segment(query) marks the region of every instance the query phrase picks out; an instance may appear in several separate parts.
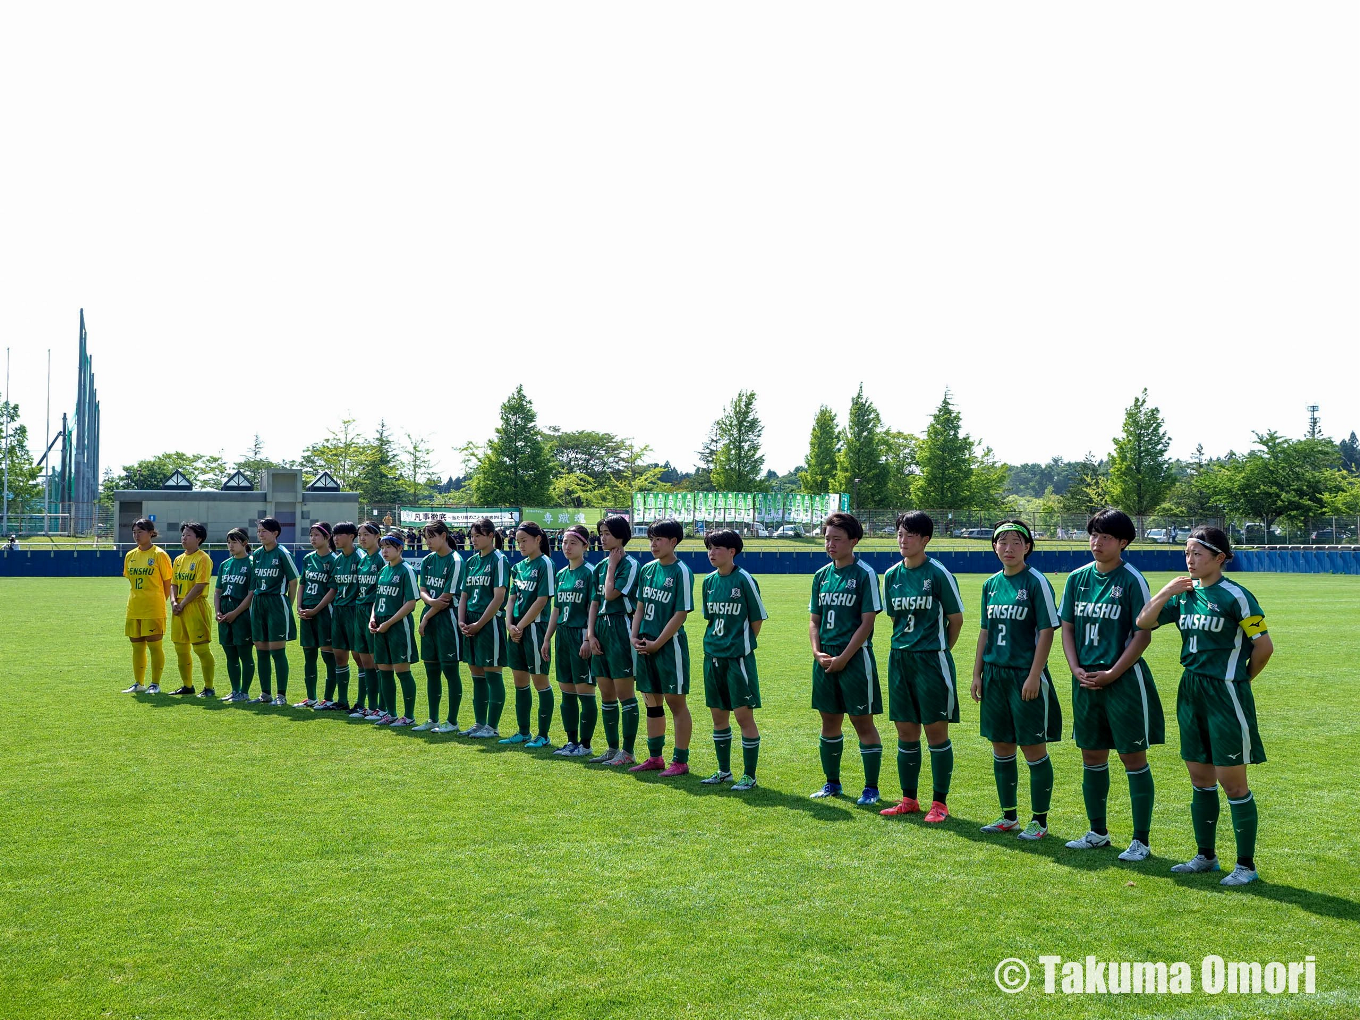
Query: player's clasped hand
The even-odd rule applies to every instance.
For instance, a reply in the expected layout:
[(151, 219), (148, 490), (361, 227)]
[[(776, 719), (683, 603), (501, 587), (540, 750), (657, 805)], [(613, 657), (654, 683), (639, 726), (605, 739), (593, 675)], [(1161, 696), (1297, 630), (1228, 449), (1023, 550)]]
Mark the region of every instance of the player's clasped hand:
[(1087, 689), (1099, 689), (1110, 685), (1117, 677), (1114, 673), (1108, 670), (1084, 671), (1076, 674), (1080, 687)]

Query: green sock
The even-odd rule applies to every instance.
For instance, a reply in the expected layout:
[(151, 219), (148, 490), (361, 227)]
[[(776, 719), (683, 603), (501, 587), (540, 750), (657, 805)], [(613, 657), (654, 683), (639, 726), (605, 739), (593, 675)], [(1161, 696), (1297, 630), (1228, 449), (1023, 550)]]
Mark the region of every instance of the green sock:
[(620, 747), (620, 702), (616, 699), (604, 701), (601, 708), (602, 722), (608, 748), (616, 750)]
[(1032, 813), (1039, 815), (1045, 815), (1050, 808), (1054, 779), (1053, 768), (1050, 757), (1046, 755), (1039, 760), (1027, 763), (1029, 767)]
[(554, 695), (551, 684), (538, 692), (538, 735), (545, 738), (549, 735), (552, 717), (554, 712)]
[(515, 687), (515, 710), (518, 732), (522, 735), (529, 736), (530, 726), (530, 721), (533, 699), (532, 689), (527, 685), (523, 687)]
[(933, 800), (945, 803), (950, 789), (954, 759), (951, 740), (947, 740), (942, 745), (929, 745), (931, 759), (933, 790)]
[(1199, 852), (1210, 851), (1206, 856), (1215, 856), (1214, 852), (1216, 845), (1216, 830), (1221, 808), (1217, 784), (1211, 788), (1203, 788), (1192, 786), (1192, 799), (1191, 810), (1194, 833)]
[(427, 661), (423, 663), (427, 678), (427, 697), (429, 705), (429, 714), (428, 718), (437, 722), (439, 718), (439, 708), (442, 698), (442, 677), (440, 663)]
[(733, 736), (731, 726), (720, 730), (714, 729), (713, 736), (719, 771), (726, 773), (731, 773), (731, 748)]
[(840, 765), (844, 743), (843, 734), (832, 738), (824, 736), (819, 737), (819, 747), (822, 766), (827, 783), (840, 784)]
[(760, 745), (760, 736), (753, 738), (742, 738), (742, 745), (744, 768), (744, 774), (749, 777), (754, 778), (758, 761)]
[(384, 713), (395, 716), (395, 708), (396, 686), (394, 670), (380, 670), (381, 682), (381, 706)]
[(487, 721), (488, 699), (488, 687), (485, 676), (472, 676), (474, 718), (477, 725), (485, 725)]
[(646, 744), (648, 751), (648, 756), (653, 758), (660, 757), (664, 749), (665, 741), (665, 735), (654, 737), (649, 735), (646, 739)]
[(351, 671), (350, 667), (347, 663), (345, 666), (336, 665), (336, 683), (339, 703), (343, 705), (349, 705), (349, 691)]
[(400, 682), (403, 700), (403, 716), (407, 718), (414, 718), (416, 695), (416, 684), (414, 678), (408, 668), (396, 672), (396, 677)]
[(241, 693), (248, 693), (251, 684), (255, 675), (255, 659), (251, 645), (236, 646), (241, 665), (242, 679)]
[(563, 726), (569, 743), (577, 741), (580, 718), (580, 699), (574, 691), (561, 690), (561, 713)]
[(1249, 789), (1244, 798), (1237, 800), (1229, 799), (1230, 812), (1235, 834), (1238, 862), (1254, 869), (1254, 854), (1258, 823), (1258, 809), (1252, 793)]
[(463, 694), (463, 688), (458, 660), (450, 657), (444, 659), (441, 663), (442, 672), (448, 687), (448, 703), (447, 721), (457, 725)]
[(310, 647), (303, 647), (304, 659), (304, 686), (309, 700), (316, 700), (318, 671), (318, 649)]
[(488, 698), (488, 723), (493, 729), (497, 729), (505, 706), (506, 698), (506, 692), (502, 674), (499, 670), (493, 671), (487, 670), (486, 675)]
[(860, 750), (865, 777), (865, 786), (871, 788), (878, 788), (882, 754), (882, 744), (867, 745), (861, 742)]
[(595, 694), (577, 694), (580, 707), (580, 734), (578, 742), (585, 747), (591, 747), (597, 721), (598, 709)]
[(1134, 835), (1147, 845), (1153, 812), (1155, 793), (1153, 777), (1149, 765), (1145, 765), (1142, 769), (1126, 773), (1130, 791)]
[(335, 652), (323, 650), (320, 654), (326, 670), (325, 700), (329, 702), (334, 700), (337, 678), (337, 669)]
[(286, 696), (287, 685), (289, 677), (289, 663), (287, 657), (286, 649), (278, 649), (271, 652), (277, 683), (278, 696), (282, 697)]
[(633, 697), (622, 701), (620, 705), (620, 720), (622, 732), (623, 750), (630, 754), (634, 754), (639, 727), (639, 707), (637, 699)]
[(240, 691), (240, 680), (241, 670), (239, 654), (233, 646), (224, 646), (224, 652), (226, 660), (226, 666), (232, 693)]
[(380, 690), (382, 678), (376, 664), (368, 668), (367, 693), (369, 710), (378, 710), (381, 706)]
[(350, 704), (355, 711), (374, 706), (368, 704), (369, 669), (361, 664), (357, 666), (356, 689), (356, 697)]
[(262, 694), (266, 697), (272, 697), (272, 653), (264, 650), (257, 650), (256, 654), (258, 665), (258, 670)]
[(1017, 809), (1018, 769), (1015, 754), (1004, 757), (994, 755), (994, 775), (1001, 809), (1007, 818), (1015, 818)]
[(920, 740), (909, 742), (899, 739), (897, 762), (900, 783), (904, 797), (917, 798), (919, 779), (922, 761)]
[(688, 764), (689, 758), (689, 749), (677, 747), (673, 749), (672, 763)]
[(1096, 766), (1083, 765), (1082, 793), (1091, 830), (1102, 835), (1107, 834), (1107, 804), (1110, 782), (1108, 764)]

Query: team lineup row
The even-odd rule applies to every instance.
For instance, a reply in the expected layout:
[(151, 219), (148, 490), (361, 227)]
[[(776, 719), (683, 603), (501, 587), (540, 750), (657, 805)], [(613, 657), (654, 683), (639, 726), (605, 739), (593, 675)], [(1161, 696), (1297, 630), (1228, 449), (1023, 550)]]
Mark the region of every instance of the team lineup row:
[[(301, 571), (279, 541), (278, 521), (261, 519), (254, 551), (243, 528), (232, 530), (208, 608), (213, 563), (199, 547), (207, 532), (191, 521), (180, 532), (185, 551), (171, 563), (149, 521), (138, 521), (123, 572), (131, 584), (125, 631), (133, 643), (134, 693), (158, 693), (167, 600), (182, 685), (174, 694), (193, 695), (192, 662), (198, 657), (209, 697), (216, 669), (210, 646), (213, 617), (233, 689), (224, 701), (287, 705), (287, 641), (301, 639), (307, 697), (294, 707), (348, 712), (351, 719), (545, 748), (556, 708), (548, 670), (554, 668), (567, 743), (553, 753), (670, 777), (688, 774), (692, 720), (689, 712), (690, 660), (685, 621), (694, 608), (694, 576), (674, 554), (684, 530), (674, 519), (655, 522), (647, 529), (653, 559), (644, 565), (625, 551), (633, 530), (625, 517), (609, 517), (596, 526), (605, 559), (585, 563), (591, 534), (578, 524), (563, 535), (567, 566), (554, 573), (546, 534), (531, 521), (515, 532), (522, 559), (511, 566), (490, 519), (471, 527), (472, 554), (458, 554), (442, 521), (423, 529), (429, 550), (418, 571), (403, 559), (404, 539), (371, 523), (315, 524)], [(1044, 575), (1026, 564), (1035, 542), (1024, 521), (1000, 521), (991, 539), (1002, 568), (984, 583), (970, 694), (980, 704), (981, 734), (990, 741), (1001, 816), (982, 831), (1037, 841), (1045, 837), (1054, 776), (1046, 744), (1062, 738), (1062, 709), (1046, 664), (1057, 632), (1072, 675), (1073, 733), (1084, 760), (1082, 790), (1091, 830), (1066, 845), (1078, 851), (1107, 847), (1108, 753), (1118, 753), (1129, 783), (1134, 837), (1120, 860), (1147, 860), (1155, 790), (1147, 749), (1166, 740), (1160, 701), (1143, 653), (1158, 625), (1177, 624), (1183, 670), (1176, 702), (1182, 754), (1190, 775), (1196, 855), (1173, 872), (1215, 872), (1219, 785), (1229, 797), (1238, 859), (1223, 885), (1254, 882), (1257, 811), (1245, 767), (1265, 760), (1250, 686), (1273, 652), (1262, 611), (1249, 591), (1222, 576), (1232, 550), (1221, 530), (1197, 527), (1185, 545), (1187, 572), (1153, 595), (1141, 574), (1121, 558), (1136, 531), (1125, 513), (1104, 509), (1087, 523), (1093, 562), (1069, 575), (1060, 601)], [(839, 797), (846, 715), (858, 739), (865, 780), (858, 804), (878, 803), (882, 742), (873, 718), (884, 710), (873, 639), (874, 620), (885, 608), (893, 624), (888, 673), (888, 714), (897, 731), (901, 800), (882, 815), (918, 813), (923, 731), (930, 751), (932, 794), (925, 822), (947, 819), (953, 752), (948, 726), (960, 720), (953, 649), (962, 630), (964, 611), (954, 576), (927, 552), (934, 524), (924, 512), (908, 512), (896, 521), (901, 560), (880, 579), (854, 552), (864, 530), (852, 514), (834, 513), (822, 525), (828, 562), (813, 577), (809, 604), (813, 707), (821, 714), (820, 756), (826, 782), (812, 797)], [(753, 789), (759, 755), (757, 640), (766, 612), (755, 578), (735, 564), (743, 539), (729, 530), (704, 536), (713, 572), (702, 579), (703, 677), (718, 767), (703, 783), (731, 782), (732, 715), (742, 735), (743, 769), (732, 790)], [(500, 738), (506, 667), (514, 680), (517, 732)], [(424, 665), (431, 719), (415, 725), (415, 661)], [(1018, 821), (1018, 752), (1029, 766), (1031, 820)], [(471, 672), (474, 724), (460, 730), (461, 662)], [(641, 707), (645, 708), (647, 756), (636, 759)], [(668, 709), (673, 730), (672, 760), (664, 760)], [(608, 747), (597, 756), (591, 744), (601, 723)], [(318, 698), (318, 659), (326, 664), (326, 691)], [(263, 694), (248, 697), (257, 665)], [(359, 673), (351, 702), (350, 655)], [(448, 714), (438, 721), (447, 682)]]

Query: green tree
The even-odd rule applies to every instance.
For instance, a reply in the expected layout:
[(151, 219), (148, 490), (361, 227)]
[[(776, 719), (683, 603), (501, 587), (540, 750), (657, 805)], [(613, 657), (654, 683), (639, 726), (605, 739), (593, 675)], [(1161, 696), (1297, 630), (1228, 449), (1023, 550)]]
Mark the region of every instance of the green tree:
[(1109, 502), (1106, 473), (1102, 464), (1094, 456), (1090, 451), (1077, 466), (1076, 476), (1071, 482), (1066, 490), (1059, 498), (1059, 504), (1063, 513), (1088, 516), (1095, 510), (1107, 506)]
[(294, 466), (289, 462), (276, 460), (266, 457), (264, 453), (264, 446), (260, 434), (254, 434), (251, 448), (241, 455), (231, 467), (232, 471), (240, 470), (258, 488), (263, 488), (265, 471), (270, 469)]
[(399, 469), (404, 491), (404, 498), (409, 498), (412, 503), (424, 502), (429, 499), (439, 482), (437, 477), (431, 477), (431, 473), (435, 466), (432, 457), (432, 448), (424, 439), (407, 432), (403, 443), (399, 451)]
[(41, 472), (40, 466), (34, 464), (32, 455), (29, 449), (27, 426), (19, 422), (20, 412), (19, 405), (0, 401), (0, 426), (7, 438), (7, 447), (1, 452), (8, 467), (8, 490), (0, 495), (9, 514), (14, 516), (25, 504), (33, 503), (41, 510), (42, 487), (38, 482)]
[(1139, 532), (1143, 530), (1144, 519), (1161, 504), (1175, 483), (1174, 471), (1167, 454), (1170, 443), (1158, 408), (1149, 404), (1147, 389), (1143, 391), (1126, 410), (1122, 434), (1114, 440), (1114, 450), (1110, 460), (1107, 489), (1113, 505), (1136, 518)]
[(910, 506), (912, 501), (912, 487), (918, 472), (917, 459), (918, 439), (915, 435), (885, 428), (882, 433), (882, 444), (888, 469), (888, 494), (889, 506), (900, 509)]
[(1254, 433), (1258, 448), (1226, 464), (1224, 480), (1225, 498), (1230, 512), (1260, 523), (1268, 537), (1273, 523), (1284, 517), (1300, 521), (1325, 514), (1331, 472), (1338, 468), (1339, 456), (1336, 444), (1326, 439), (1292, 440), (1272, 430), (1265, 433)]
[(403, 491), (395, 443), (388, 431), (384, 420), (381, 420), (353, 482), (362, 503), (372, 506), (390, 506), (399, 503)]
[(756, 395), (754, 391), (740, 390), (714, 424), (713, 430), (719, 441), (713, 457), (712, 477), (715, 488), (722, 491), (747, 492), (765, 491), (769, 486), (764, 477), (764, 459), (761, 449), (763, 425), (756, 411)]
[(864, 397), (862, 383), (851, 403), (841, 438), (841, 447), (837, 462), (836, 491), (852, 494), (857, 512), (860, 508), (877, 509), (887, 507), (890, 503), (888, 476), (889, 469), (884, 457), (882, 418), (875, 405)]
[(1201, 443), (1196, 449), (1190, 460), (1182, 465), (1182, 472), (1173, 485), (1157, 512), (1165, 515), (1190, 517), (1194, 519), (1223, 516), (1226, 512), (1224, 497), (1224, 474), (1221, 463), (1206, 458)]
[(838, 422), (835, 414), (827, 405), (822, 405), (816, 414), (810, 436), (806, 467), (801, 476), (802, 492), (814, 494), (831, 492), (836, 480), (838, 459), (840, 452), (840, 435)]
[(477, 504), (487, 506), (543, 506), (548, 499), (554, 474), (552, 459), (537, 425), (537, 413), (520, 384), (501, 406), (501, 422), (485, 449), (470, 445), (464, 447), (464, 456), (472, 465), (472, 487)]
[(160, 489), (168, 478), (178, 469), (187, 477), (195, 488), (206, 489), (218, 488), (228, 473), (225, 461), (220, 454), (208, 455), (186, 453), (182, 451), (170, 451), (123, 466), (121, 471), (112, 478), (113, 489)]
[(308, 485), (324, 472), (328, 472), (340, 485), (343, 490), (354, 491), (358, 479), (372, 455), (372, 447), (355, 426), (357, 421), (352, 418), (343, 418), (337, 428), (329, 428), (325, 439), (307, 446), (302, 452), (301, 465)]
[[(970, 508), (989, 511), (1001, 508), (1005, 502), (1005, 492), (1010, 471), (1009, 466), (997, 462), (991, 447), (986, 447), (973, 454), (972, 473), (970, 484)], [(1051, 488), (1046, 491), (1046, 496), (1052, 496)]]
[(929, 509), (960, 510), (973, 509), (975, 445), (971, 437), (962, 431), (961, 414), (952, 402), (947, 388), (941, 402), (933, 414), (924, 436), (919, 445), (917, 456), (920, 472), (913, 486), (913, 499), (916, 506)]
[(630, 439), (612, 433), (589, 430), (566, 431), (554, 426), (545, 430), (544, 437), (559, 472), (565, 474), (579, 473), (588, 476), (597, 483), (627, 475), (637, 469), (650, 451), (649, 447), (636, 447)]
[(1349, 435), (1348, 439), (1343, 440), (1338, 444), (1341, 460), (1341, 469), (1350, 473), (1360, 473), (1360, 442), (1354, 429)]

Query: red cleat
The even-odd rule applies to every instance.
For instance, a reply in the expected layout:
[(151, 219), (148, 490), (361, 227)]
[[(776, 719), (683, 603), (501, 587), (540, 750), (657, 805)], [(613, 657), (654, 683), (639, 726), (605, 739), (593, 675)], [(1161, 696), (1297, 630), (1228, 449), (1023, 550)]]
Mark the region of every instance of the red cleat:
[(948, 808), (944, 803), (937, 801), (933, 801), (929, 810), (924, 819), (925, 823), (939, 823), (944, 821), (949, 815)]
[(661, 777), (666, 778), (684, 775), (689, 773), (689, 767), (687, 763), (672, 762), (671, 765), (661, 772)]
[(666, 764), (663, 758), (659, 756), (654, 756), (646, 759), (640, 763), (629, 768), (628, 772), (637, 773), (648, 771), (661, 771), (666, 769)]
[(890, 817), (918, 813), (920, 809), (919, 801), (915, 798), (905, 797), (899, 803), (890, 808), (884, 809), (880, 811), (881, 816)]

